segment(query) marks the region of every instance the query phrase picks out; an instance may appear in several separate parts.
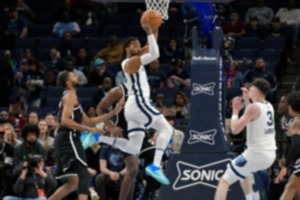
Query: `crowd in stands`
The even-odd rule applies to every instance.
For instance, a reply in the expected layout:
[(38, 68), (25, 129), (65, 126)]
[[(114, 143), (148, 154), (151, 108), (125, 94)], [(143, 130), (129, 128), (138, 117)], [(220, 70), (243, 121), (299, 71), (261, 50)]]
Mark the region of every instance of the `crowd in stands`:
[[(111, 89), (126, 80), (120, 66), (124, 55), (122, 39), (128, 36), (136, 36), (145, 44), (145, 35), (139, 25), (140, 15), (145, 8), (143, 3), (134, 5), (118, 3), (93, 3), (89, 0), (39, 1), (8, 0), (0, 2), (0, 14), (1, 18), (0, 33), (0, 188), (0, 199), (6, 195), (35, 198), (41, 193), (47, 198), (60, 183), (54, 179), (56, 166), (53, 151), (53, 145), (59, 124), (55, 115), (62, 91), (57, 82), (59, 76), (64, 70), (71, 71), (79, 77), (80, 83), (78, 90), (79, 100), (89, 116), (96, 116), (95, 107)], [(261, 76), (270, 82), (272, 91), (267, 98), (274, 103), (277, 88), (280, 83), (281, 73), (285, 64), (291, 60), (290, 53), (295, 46), (298, 36), (300, 20), (300, 11), (294, 0), (289, 0), (286, 5), (279, 1), (271, 7), (265, 5), (263, 0), (248, 1), (254, 6), (243, 13), (238, 9), (244, 2), (238, 1), (222, 5), (225, 9), (222, 27), (226, 38), (232, 38), (234, 48), (224, 50), (229, 52), (229, 59), (224, 66), (224, 83), (228, 101), (241, 93), (240, 87)], [(181, 4), (171, 4), (172, 12), (169, 20), (161, 28), (158, 41), (161, 54), (160, 58), (146, 66), (153, 103), (167, 118), (173, 127), (186, 126), (189, 121), (190, 104), (189, 99), (191, 86), (190, 71), (192, 49), (189, 41), (184, 36), (185, 27), (183, 23), (184, 14), (180, 8)], [(91, 196), (99, 196), (103, 200), (107, 195), (116, 200), (122, 179), (126, 171), (124, 164), (123, 155), (119, 150), (96, 144), (86, 150), (90, 174), (93, 179), (90, 184)], [(144, 195), (142, 199), (153, 198), (159, 184), (142, 173), (137, 178), (136, 197)], [(168, 152), (179, 152), (184, 134), (177, 129), (173, 143)], [(155, 142), (155, 134), (149, 131), (147, 141), (151, 147)], [(148, 153), (142, 156), (144, 167), (154, 154)], [(148, 180), (146, 186), (141, 187), (144, 179)], [(246, 64), (241, 61), (247, 59), (253, 62)], [(43, 157), (29, 157), (38, 154)], [(40, 188), (37, 194), (35, 187)]]

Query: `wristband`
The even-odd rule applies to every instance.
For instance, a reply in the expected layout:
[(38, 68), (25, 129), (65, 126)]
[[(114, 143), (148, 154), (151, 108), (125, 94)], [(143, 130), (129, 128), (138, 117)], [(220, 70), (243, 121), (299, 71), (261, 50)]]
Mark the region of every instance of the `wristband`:
[(238, 115), (232, 115), (231, 120), (238, 120), (239, 116), (238, 118)]

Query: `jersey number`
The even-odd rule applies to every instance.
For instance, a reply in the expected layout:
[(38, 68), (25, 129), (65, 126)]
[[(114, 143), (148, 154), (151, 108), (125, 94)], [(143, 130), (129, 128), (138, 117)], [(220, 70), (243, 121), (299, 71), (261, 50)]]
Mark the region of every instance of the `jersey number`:
[(267, 113), (268, 119), (267, 124), (268, 126), (272, 126), (274, 122), (273, 119), (273, 115), (271, 111), (268, 111)]

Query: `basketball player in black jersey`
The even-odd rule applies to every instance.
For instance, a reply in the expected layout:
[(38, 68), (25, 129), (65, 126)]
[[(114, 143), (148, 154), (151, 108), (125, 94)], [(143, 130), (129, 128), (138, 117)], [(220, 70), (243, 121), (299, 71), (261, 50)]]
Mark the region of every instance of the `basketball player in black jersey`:
[(300, 189), (300, 91), (296, 92), (293, 92), (288, 95), (289, 115), (293, 117), (293, 122), (289, 124), (287, 131), (288, 131), (289, 135), (292, 135), (291, 144), (287, 155), (284, 161), (280, 161), (281, 170), (274, 183), (278, 183), (287, 175), (287, 169), (290, 165), (294, 163), (293, 171), (290, 177), (288, 182), (285, 187), (285, 189), (280, 199), (281, 200), (293, 200), (296, 192)]
[[(133, 188), (138, 171), (139, 164), (137, 156), (124, 153), (125, 157), (125, 163), (127, 170), (127, 172), (122, 181), (121, 188), (119, 196), (119, 200), (133, 199)], [(110, 91), (99, 103), (96, 111), (98, 115), (102, 115), (106, 113), (108, 108), (115, 104), (117, 102), (124, 98), (126, 99), (127, 90), (125, 86), (122, 84), (118, 86), (110, 90)], [(123, 110), (116, 117), (116, 123), (112, 123), (112, 121), (107, 121), (103, 124), (104, 126), (104, 130), (111, 133), (116, 137), (122, 136), (128, 140), (127, 131), (127, 122), (125, 118)]]
[(78, 196), (78, 200), (87, 200), (89, 192), (88, 188), (89, 174), (87, 170), (87, 163), (85, 153), (80, 140), (80, 135), (82, 131), (88, 131), (92, 133), (97, 133), (101, 131), (97, 128), (92, 127), (98, 123), (105, 121), (117, 114), (121, 111), (122, 105), (119, 103), (113, 111), (101, 116), (92, 118), (88, 118), (82, 109), (82, 108), (76, 94), (76, 88), (79, 83), (78, 78), (72, 72), (64, 71), (59, 79), (59, 83), (65, 90), (59, 104), (58, 115), (58, 119), (61, 125), (55, 140), (55, 150), (58, 167), (57, 174), (57, 178), (67, 178), (67, 183), (58, 188), (54, 194), (48, 200), (58, 200), (63, 198), (73, 191), (77, 190)]

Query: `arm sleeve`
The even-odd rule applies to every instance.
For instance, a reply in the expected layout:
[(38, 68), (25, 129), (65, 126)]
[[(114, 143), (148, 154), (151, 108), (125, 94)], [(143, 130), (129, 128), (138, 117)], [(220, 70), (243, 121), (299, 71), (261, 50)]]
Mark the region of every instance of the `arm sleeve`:
[(159, 50), (157, 42), (154, 35), (152, 34), (150, 35), (148, 35), (149, 51), (149, 52), (141, 56), (141, 61), (142, 65), (146, 65), (155, 60), (159, 57)]
[(293, 137), (292, 140), (290, 147), (286, 156), (285, 166), (288, 167), (292, 165), (296, 160), (299, 155), (300, 155), (300, 151), (299, 147), (300, 143), (300, 137)]

